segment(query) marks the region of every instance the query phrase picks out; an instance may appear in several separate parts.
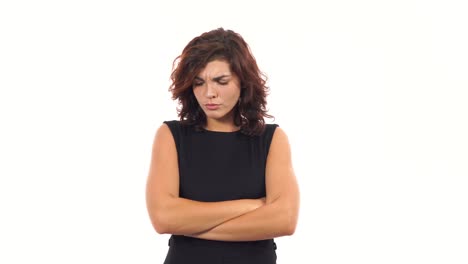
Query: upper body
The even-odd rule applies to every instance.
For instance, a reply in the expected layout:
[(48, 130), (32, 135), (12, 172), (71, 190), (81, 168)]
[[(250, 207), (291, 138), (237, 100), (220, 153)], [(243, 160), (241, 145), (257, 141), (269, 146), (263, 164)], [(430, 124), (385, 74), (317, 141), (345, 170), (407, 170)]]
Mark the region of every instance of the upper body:
[[(261, 174), (264, 178), (264, 197), (250, 196), (234, 196), (228, 200), (218, 200), (202, 199), (211, 195), (188, 196), (181, 192), (181, 177), (180, 154), (181, 148), (176, 146), (176, 140), (166, 122), (158, 128), (154, 139), (151, 163), (148, 177), (146, 194), (148, 211), (152, 224), (157, 232), (209, 240), (226, 241), (258, 241), (293, 234), (296, 228), (299, 209), (299, 190), (292, 164), (290, 145), (285, 131), (277, 126), (272, 133)], [(173, 94), (173, 99), (178, 99), (181, 106), (179, 113), (181, 126), (193, 128), (194, 131), (241, 133), (245, 138), (262, 136), (268, 129), (263, 117), (271, 117), (265, 110), (267, 89), (265, 82), (245, 41), (237, 34), (229, 30), (218, 29), (201, 35), (190, 42), (178, 58), (179, 62), (172, 75), (173, 84), (170, 89)], [(198, 168), (213, 174), (214, 168), (220, 175), (227, 173), (228, 168), (218, 164), (206, 168), (207, 163)], [(204, 163), (205, 154), (198, 158), (198, 163)], [(197, 181), (190, 184), (203, 184)]]
[(163, 121), (169, 128), (175, 143), (177, 155), (179, 174), (179, 197), (202, 202), (214, 202), (243, 199), (259, 199), (266, 197), (265, 174), (266, 162), (272, 138), (278, 124), (267, 124), (263, 133), (257, 136), (247, 136), (239, 131), (227, 132), (204, 130), (197, 131), (192, 125), (184, 125), (179, 120)]

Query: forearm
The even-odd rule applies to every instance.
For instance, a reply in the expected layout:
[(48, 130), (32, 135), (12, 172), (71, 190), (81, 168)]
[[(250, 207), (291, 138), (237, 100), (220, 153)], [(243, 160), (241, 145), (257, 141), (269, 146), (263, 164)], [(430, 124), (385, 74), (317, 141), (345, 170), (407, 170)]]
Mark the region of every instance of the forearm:
[(293, 234), (296, 225), (297, 211), (293, 208), (288, 208), (279, 202), (265, 205), (255, 210), (225, 222), (205, 232), (189, 235), (193, 237), (205, 239), (225, 241), (251, 241), (268, 239)]
[(156, 220), (159, 227), (159, 233), (163, 233), (179, 235), (198, 233), (206, 231), (231, 219), (238, 217), (255, 209), (262, 205), (261, 200), (249, 199), (245, 199), (216, 202), (202, 202), (176, 197), (166, 200), (157, 210), (157, 215)]

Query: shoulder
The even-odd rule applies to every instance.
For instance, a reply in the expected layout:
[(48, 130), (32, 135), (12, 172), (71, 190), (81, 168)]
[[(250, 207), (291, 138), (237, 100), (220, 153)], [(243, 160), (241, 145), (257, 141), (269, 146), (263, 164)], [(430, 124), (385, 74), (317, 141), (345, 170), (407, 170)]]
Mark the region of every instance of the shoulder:
[(279, 124), (265, 124), (265, 129), (263, 133), (263, 135), (266, 139), (271, 141), (275, 135), (276, 138), (277, 136), (278, 135), (283, 136), (287, 135), (286, 134)]
[[(186, 138), (192, 134), (193, 134), (193, 129), (194, 128), (189, 125), (184, 124), (182, 121), (176, 120), (166, 120), (168, 121), (163, 121), (163, 122), (158, 129), (158, 133), (161, 133), (163, 138), (167, 139), (168, 140), (175, 141), (176, 145), (182, 144), (186, 139)], [(168, 138), (171, 137), (171, 139)]]
[(277, 142), (279, 141), (284, 143), (288, 143), (288, 138), (287, 134), (284, 129), (280, 128), (282, 127), (277, 126), (274, 130), (272, 141)]
[(167, 121), (163, 121), (157, 129), (157, 134), (161, 134), (165, 135), (166, 134), (171, 134), (179, 125), (177, 120), (165, 120)]
[(282, 127), (277, 126), (274, 130), (271, 141), (271, 146), (270, 148), (274, 151), (278, 151), (278, 152), (286, 154), (290, 152), (290, 145), (289, 140), (287, 134), (284, 129), (280, 128)]
[(184, 131), (195, 128), (193, 127), (195, 126), (188, 123), (188, 122), (177, 120), (167, 120), (162, 123), (165, 124), (172, 130), (179, 130)]
[(278, 132), (276, 132), (281, 130), (278, 124), (266, 124), (265, 127), (262, 138), (263, 143), (264, 142), (266, 149), (266, 153), (269, 153), (271, 146), (275, 140), (274, 138), (277, 137)]
[(168, 121), (163, 121), (163, 123), (160, 128), (163, 127), (167, 127), (172, 133), (174, 137), (177, 137), (183, 134), (184, 132), (185, 134), (188, 129), (188, 126), (183, 124), (181, 121), (177, 120), (166, 120)]
[(173, 140), (177, 129), (177, 122), (176, 120), (172, 120), (170, 121), (163, 121), (163, 123), (157, 128), (155, 136), (155, 140), (156, 142), (160, 142), (160, 144), (164, 142), (169, 142)]
[(166, 126), (170, 129), (172, 130), (173, 129), (180, 127), (181, 122), (178, 120), (167, 120), (162, 122), (164, 123), (162, 124), (161, 124), (160, 128)]
[(178, 140), (181, 136), (182, 135), (184, 130), (184, 126), (182, 125), (181, 121), (177, 120), (165, 120), (167, 121), (163, 121), (161, 125), (157, 128), (156, 134), (156, 138), (160, 138), (161, 140), (178, 141)]
[(275, 130), (280, 126), (277, 124), (265, 124), (265, 126), (263, 134), (264, 137), (271, 139), (271, 138), (275, 132)]
[(278, 127), (279, 127), (279, 125), (274, 123), (272, 124), (265, 124), (265, 129), (266, 131), (271, 130), (275, 131), (274, 130)]

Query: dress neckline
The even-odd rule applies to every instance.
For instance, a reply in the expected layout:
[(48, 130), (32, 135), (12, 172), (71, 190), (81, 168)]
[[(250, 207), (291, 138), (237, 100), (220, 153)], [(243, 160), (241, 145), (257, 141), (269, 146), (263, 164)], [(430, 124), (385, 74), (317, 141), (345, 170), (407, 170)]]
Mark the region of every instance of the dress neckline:
[(236, 134), (240, 132), (241, 131), (240, 129), (235, 131), (218, 131), (208, 130), (202, 127), (201, 129), (205, 132), (219, 134)]

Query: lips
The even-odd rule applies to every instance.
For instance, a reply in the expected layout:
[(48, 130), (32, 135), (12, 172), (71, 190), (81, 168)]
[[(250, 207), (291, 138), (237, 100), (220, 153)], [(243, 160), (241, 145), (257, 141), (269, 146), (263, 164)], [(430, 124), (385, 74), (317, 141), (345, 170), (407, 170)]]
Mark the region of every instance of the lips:
[(217, 110), (215, 109), (219, 108), (219, 104), (205, 104), (206, 108), (210, 110)]

